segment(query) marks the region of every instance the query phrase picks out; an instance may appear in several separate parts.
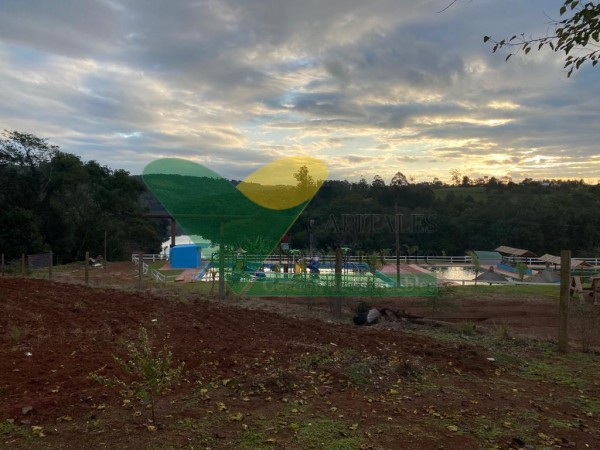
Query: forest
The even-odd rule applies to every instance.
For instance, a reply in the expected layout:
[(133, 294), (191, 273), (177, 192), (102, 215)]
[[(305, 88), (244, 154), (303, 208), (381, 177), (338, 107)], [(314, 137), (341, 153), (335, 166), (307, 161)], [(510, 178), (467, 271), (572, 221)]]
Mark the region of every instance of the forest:
[(159, 251), (161, 242), (159, 224), (145, 219), (139, 195), (146, 190), (144, 184), (124, 170), (112, 170), (93, 161), (84, 162), (77, 156), (62, 151), (57, 147), (34, 135), (15, 131), (4, 131), (0, 144), (0, 252), (5, 254), (7, 260), (17, 258), (23, 253), (29, 254), (52, 251), (58, 264), (83, 259), (86, 251), (95, 256), (104, 254), (104, 240), (106, 235), (107, 259), (112, 260), (127, 258), (132, 250)]
[(364, 179), (355, 183), (331, 180), (325, 183), (290, 231), (293, 247), (310, 247), (311, 234), (314, 248), (327, 249), (340, 244), (350, 247), (353, 253), (374, 251), (395, 254), (397, 230), (401, 254), (438, 255), (462, 255), (469, 250), (492, 250), (501, 245), (528, 249), (540, 255), (546, 253), (558, 254), (561, 249), (571, 249), (575, 256), (600, 256), (600, 185), (589, 185), (581, 181), (539, 180), (527, 179), (519, 183), (489, 178), (472, 181), (465, 177), (452, 186), (439, 182), (411, 183), (399, 172), (388, 186), (377, 175), (369, 185)]
[[(577, 181), (527, 179), (517, 183), (505, 178), (486, 177), (474, 180), (453, 172), (451, 185), (437, 180), (415, 183), (399, 171), (388, 184), (377, 174), (371, 183), (363, 179), (357, 182), (327, 180), (287, 233), (290, 248), (328, 253), (338, 246), (350, 247), (350, 254), (372, 253), (395, 254), (397, 238), (401, 254), (420, 255), (462, 255), (469, 250), (491, 250), (500, 245), (524, 248), (539, 254), (548, 253), (558, 254), (562, 249), (571, 249), (574, 256), (600, 256), (600, 186)], [(111, 260), (128, 258), (132, 251), (159, 252), (168, 235), (167, 222), (144, 217), (144, 213), (164, 210), (139, 177), (125, 171), (102, 166), (95, 161), (84, 161), (33, 135), (14, 131), (5, 131), (0, 142), (0, 250), (8, 259), (17, 257), (22, 253), (53, 251), (58, 262), (81, 260), (87, 250), (93, 255), (103, 254), (105, 234), (107, 238), (107, 256)], [(238, 232), (236, 242), (227, 242), (233, 247), (242, 247), (252, 253), (254, 243)]]

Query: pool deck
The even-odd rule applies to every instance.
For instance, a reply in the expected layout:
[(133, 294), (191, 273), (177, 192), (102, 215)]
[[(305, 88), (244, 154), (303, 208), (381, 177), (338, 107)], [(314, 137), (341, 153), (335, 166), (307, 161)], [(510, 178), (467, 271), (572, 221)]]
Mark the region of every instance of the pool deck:
[[(400, 263), (400, 272), (403, 273), (424, 274), (428, 274), (433, 275), (433, 273), (425, 268), (415, 264), (410, 264)], [(396, 274), (396, 264), (386, 264), (379, 270), (385, 274)]]

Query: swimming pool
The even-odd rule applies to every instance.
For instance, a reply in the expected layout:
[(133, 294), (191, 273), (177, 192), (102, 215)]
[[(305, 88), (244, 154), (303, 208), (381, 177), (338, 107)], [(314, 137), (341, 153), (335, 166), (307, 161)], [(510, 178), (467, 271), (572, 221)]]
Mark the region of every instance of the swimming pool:
[(437, 274), (441, 278), (448, 280), (459, 281), (470, 281), (472, 282), (475, 278), (475, 268), (467, 266), (432, 266), (428, 268), (428, 269)]

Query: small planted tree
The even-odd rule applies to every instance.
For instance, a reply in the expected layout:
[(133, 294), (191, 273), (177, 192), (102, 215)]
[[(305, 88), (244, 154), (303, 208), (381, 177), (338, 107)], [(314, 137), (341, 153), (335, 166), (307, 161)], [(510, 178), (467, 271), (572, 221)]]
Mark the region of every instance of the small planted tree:
[(129, 342), (127, 346), (128, 358), (124, 359), (114, 356), (115, 361), (123, 372), (124, 377), (108, 377), (94, 373), (90, 374), (91, 379), (104, 385), (114, 387), (118, 387), (127, 392), (131, 392), (148, 400), (151, 408), (152, 424), (156, 426), (155, 404), (157, 397), (162, 393), (164, 389), (176, 383), (182, 373), (184, 362), (175, 368), (170, 348), (165, 344), (159, 352), (153, 352), (152, 343), (145, 328), (140, 326), (137, 342)]
[(520, 281), (523, 281), (525, 275), (527, 274), (528, 268), (527, 264), (523, 262), (520, 262), (516, 264), (516, 270), (519, 277)]
[(475, 271), (475, 285), (477, 285), (477, 278), (479, 274), (481, 271), (481, 263), (479, 258), (475, 252), (474, 251), (470, 251), (466, 253), (468, 254), (466, 255), (470, 256), (471, 262)]
[(380, 254), (376, 253), (373, 253), (367, 256), (367, 264), (372, 272), (378, 271), (380, 269), (385, 265), (385, 261), (384, 257)]

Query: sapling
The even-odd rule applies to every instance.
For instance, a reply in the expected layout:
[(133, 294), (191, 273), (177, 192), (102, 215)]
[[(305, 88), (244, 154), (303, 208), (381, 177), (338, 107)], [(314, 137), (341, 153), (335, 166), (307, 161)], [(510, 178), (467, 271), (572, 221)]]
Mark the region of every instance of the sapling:
[(94, 373), (90, 374), (91, 379), (104, 385), (114, 387), (118, 387), (126, 391), (131, 392), (148, 400), (151, 408), (153, 426), (156, 425), (155, 406), (156, 398), (162, 393), (164, 389), (176, 383), (180, 376), (184, 367), (184, 363), (174, 367), (171, 350), (166, 344), (157, 353), (152, 350), (152, 343), (145, 328), (141, 326), (139, 330), (138, 341), (127, 343), (128, 359), (123, 359), (117, 356), (113, 356), (117, 364), (125, 376), (121, 378), (116, 376), (108, 377)]

